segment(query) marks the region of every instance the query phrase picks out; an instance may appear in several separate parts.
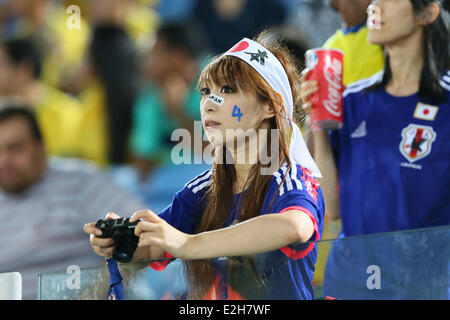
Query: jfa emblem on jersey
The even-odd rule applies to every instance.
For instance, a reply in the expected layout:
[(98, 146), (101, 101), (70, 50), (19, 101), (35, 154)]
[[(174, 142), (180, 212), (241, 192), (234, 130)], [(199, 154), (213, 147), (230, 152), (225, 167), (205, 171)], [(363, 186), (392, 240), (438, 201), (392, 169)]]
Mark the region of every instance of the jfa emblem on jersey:
[(400, 144), (400, 151), (405, 158), (410, 162), (414, 162), (427, 156), (431, 151), (431, 147), (436, 137), (436, 134), (432, 127), (428, 126), (419, 125), (411, 124), (402, 130), (402, 140)]

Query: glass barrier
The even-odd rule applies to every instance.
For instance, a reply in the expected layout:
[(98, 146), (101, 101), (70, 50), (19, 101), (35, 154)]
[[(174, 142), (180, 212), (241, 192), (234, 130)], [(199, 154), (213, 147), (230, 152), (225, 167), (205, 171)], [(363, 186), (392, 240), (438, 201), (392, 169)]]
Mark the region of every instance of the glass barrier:
[[(435, 228), (421, 229), (344, 238), (333, 240), (325, 240), (317, 242), (318, 252), (327, 252), (328, 257), (322, 274), (315, 276), (313, 281), (314, 299), (320, 299), (329, 296), (338, 299), (441, 299), (446, 300), (450, 298), (450, 226)], [(216, 286), (225, 286), (233, 299), (293, 299), (298, 297), (291, 294), (292, 285), (287, 278), (288, 273), (299, 267), (300, 260), (292, 260), (278, 250), (273, 252), (249, 256), (219, 259), (228, 265)], [(188, 293), (184, 262), (175, 259), (158, 261), (160, 266), (170, 261), (162, 272), (149, 267), (137, 269), (125, 264), (120, 265), (126, 299), (132, 300), (187, 299)], [(59, 272), (43, 273), (38, 276), (38, 299), (106, 299), (109, 286), (109, 273), (106, 265), (93, 268)], [(293, 250), (305, 248), (310, 243), (290, 245)]]

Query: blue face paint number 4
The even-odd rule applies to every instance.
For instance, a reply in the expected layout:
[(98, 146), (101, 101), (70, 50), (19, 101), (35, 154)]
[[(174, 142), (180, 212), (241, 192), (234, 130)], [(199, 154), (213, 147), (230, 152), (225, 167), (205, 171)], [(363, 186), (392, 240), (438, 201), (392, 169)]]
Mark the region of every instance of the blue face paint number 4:
[(241, 112), (240, 108), (236, 105), (235, 105), (232, 112), (232, 117), (238, 117), (238, 121), (240, 122), (243, 115)]

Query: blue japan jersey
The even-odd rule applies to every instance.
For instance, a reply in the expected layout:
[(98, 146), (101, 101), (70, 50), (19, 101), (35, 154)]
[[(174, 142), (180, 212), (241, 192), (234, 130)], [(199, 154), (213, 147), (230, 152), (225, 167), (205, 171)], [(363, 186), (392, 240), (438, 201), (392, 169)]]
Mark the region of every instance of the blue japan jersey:
[(388, 94), (384, 88), (365, 90), (382, 79), (382, 71), (370, 78), (356, 82), (348, 87), (344, 93), (344, 124), (342, 129), (329, 133), (339, 173), (340, 207), (343, 235), (347, 236), (446, 225), (450, 223), (450, 72), (445, 73), (440, 82), (447, 95), (447, 100), (437, 106), (420, 99), (417, 94), (404, 97), (398, 97)]
[[(291, 245), (272, 252), (252, 256), (255, 269), (258, 275), (264, 277), (265, 288), (264, 292), (250, 292), (251, 283), (241, 288), (231, 285), (227, 278), (226, 265), (227, 258), (211, 259), (218, 275), (212, 289), (215, 294), (208, 296), (220, 299), (234, 299), (238, 298), (253, 299), (313, 299), (312, 281), (317, 254), (317, 244), (314, 242), (319, 240), (322, 234), (324, 219), (324, 202), (322, 192), (318, 183), (312, 176), (309, 170), (300, 166), (293, 166), (288, 172), (286, 163), (272, 176), (260, 215), (271, 213), (282, 213), (291, 209), (296, 209), (309, 216), (313, 222), (315, 231), (311, 238), (309, 243)], [(205, 193), (211, 184), (211, 171), (210, 169), (186, 184), (184, 188), (175, 195), (173, 201), (159, 216), (165, 220), (171, 225), (181, 231), (190, 234), (195, 234), (206, 204), (204, 198)], [(240, 214), (237, 206), (240, 194), (236, 194), (234, 199), (231, 211), (225, 227), (238, 223)], [(163, 270), (169, 259), (151, 265), (154, 269)], [(165, 255), (170, 258), (170, 253)]]

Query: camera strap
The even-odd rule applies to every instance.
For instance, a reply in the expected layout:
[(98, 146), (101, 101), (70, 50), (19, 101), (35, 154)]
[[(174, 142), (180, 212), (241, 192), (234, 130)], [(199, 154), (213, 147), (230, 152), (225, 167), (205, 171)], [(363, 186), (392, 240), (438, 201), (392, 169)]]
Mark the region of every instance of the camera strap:
[(110, 277), (109, 289), (107, 297), (108, 297), (108, 300), (124, 300), (124, 290), (122, 281), (122, 277), (119, 270), (117, 263), (117, 261), (113, 258), (108, 258), (110, 259), (106, 259)]

